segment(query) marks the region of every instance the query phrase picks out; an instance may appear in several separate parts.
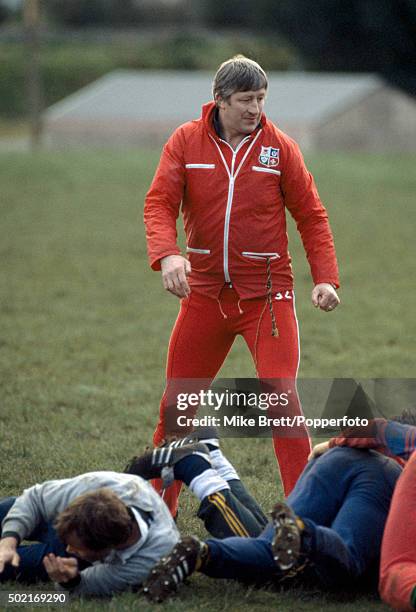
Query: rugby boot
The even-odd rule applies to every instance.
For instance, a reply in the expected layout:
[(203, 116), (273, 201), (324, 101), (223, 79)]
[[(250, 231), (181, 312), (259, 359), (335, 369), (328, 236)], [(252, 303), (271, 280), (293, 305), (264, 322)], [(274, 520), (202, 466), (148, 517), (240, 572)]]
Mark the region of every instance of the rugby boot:
[(128, 463), (123, 471), (126, 473), (134, 474), (140, 476), (146, 480), (161, 478), (163, 483), (163, 487), (166, 488), (172, 484), (174, 480), (174, 465), (186, 457), (193, 455), (199, 455), (211, 464), (210, 456), (208, 447), (204, 444), (200, 443), (193, 443), (176, 448), (172, 447), (158, 447), (139, 456), (133, 457)]

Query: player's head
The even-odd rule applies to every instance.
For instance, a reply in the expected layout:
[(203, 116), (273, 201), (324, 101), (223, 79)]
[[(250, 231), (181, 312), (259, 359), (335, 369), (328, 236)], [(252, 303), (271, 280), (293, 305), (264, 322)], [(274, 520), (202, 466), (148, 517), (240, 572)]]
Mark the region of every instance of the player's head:
[(237, 55), (232, 58), (222, 63), (216, 72), (213, 83), (213, 97), (217, 104), (220, 99), (226, 101), (230, 99), (231, 95), (237, 92), (257, 91), (262, 89), (267, 90), (268, 84), (267, 76), (265, 72), (258, 63), (242, 55)]
[(67, 551), (81, 558), (91, 562), (104, 558), (112, 548), (121, 547), (132, 535), (135, 522), (128, 508), (117, 496), (113, 491), (107, 488), (101, 488), (77, 497), (63, 512), (58, 515), (55, 523), (55, 527), (59, 537), (67, 546)]
[(213, 89), (214, 98), (219, 114), (220, 121), (225, 134), (231, 137), (243, 138), (253, 132), (260, 122), (266, 96), (268, 82), (266, 74), (260, 66), (254, 61), (239, 55), (223, 63), (218, 70), (214, 78)]

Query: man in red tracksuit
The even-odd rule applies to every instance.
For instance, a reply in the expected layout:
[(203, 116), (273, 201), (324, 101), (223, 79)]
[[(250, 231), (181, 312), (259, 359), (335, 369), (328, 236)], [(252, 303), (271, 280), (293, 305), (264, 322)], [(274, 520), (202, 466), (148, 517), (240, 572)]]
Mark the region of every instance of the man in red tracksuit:
[[(326, 312), (333, 310), (340, 303), (335, 289), (339, 286), (335, 249), (326, 211), (319, 198), (313, 178), (306, 168), (297, 144), (266, 118), (263, 112), (268, 83), (266, 74), (257, 63), (242, 56), (237, 56), (220, 66), (213, 83), (214, 101), (203, 106), (201, 118), (182, 125), (173, 134), (165, 146), (145, 203), (145, 219), (149, 258), (152, 270), (161, 270), (164, 288), (181, 299), (181, 307), (170, 341), (167, 362), (167, 385), (161, 402), (159, 422), (154, 437), (155, 446), (169, 436), (165, 423), (173, 402), (170, 396), (173, 381), (180, 379), (205, 379), (209, 382), (216, 376), (237, 334), (243, 336), (252, 355), (259, 378), (290, 381), (294, 391), (289, 414), (301, 414), (295, 383), (299, 361), (299, 336), (285, 218), (286, 207), (296, 221), (310, 266), (313, 280), (312, 303)], [(299, 427), (290, 432), (282, 429), (274, 431), (274, 445), (286, 495), (291, 491), (307, 460), (310, 444), (307, 429)], [(177, 244), (176, 221), (181, 208), (187, 242), (187, 257), (182, 255)], [(178, 488), (172, 487), (165, 499), (174, 513), (176, 508)]]

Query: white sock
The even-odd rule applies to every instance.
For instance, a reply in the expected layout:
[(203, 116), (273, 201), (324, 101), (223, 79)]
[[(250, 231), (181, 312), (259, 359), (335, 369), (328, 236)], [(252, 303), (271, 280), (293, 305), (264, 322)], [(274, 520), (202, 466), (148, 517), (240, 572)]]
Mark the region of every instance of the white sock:
[(195, 495), (201, 501), (207, 496), (219, 491), (230, 488), (226, 481), (219, 475), (215, 469), (209, 468), (194, 478), (190, 483), (189, 488)]
[(210, 452), (210, 456), (212, 464), (212, 466), (222, 478), (226, 481), (237, 479), (240, 479), (235, 469), (231, 463), (225, 457), (219, 448)]

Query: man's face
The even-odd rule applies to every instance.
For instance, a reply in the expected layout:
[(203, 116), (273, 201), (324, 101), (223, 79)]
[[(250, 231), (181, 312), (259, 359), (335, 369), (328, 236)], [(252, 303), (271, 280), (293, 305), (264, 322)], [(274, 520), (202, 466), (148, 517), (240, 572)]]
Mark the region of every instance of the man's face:
[(92, 563), (96, 561), (100, 561), (104, 559), (109, 553), (111, 549), (106, 549), (98, 551), (92, 550), (86, 547), (85, 545), (75, 532), (73, 530), (66, 538), (66, 552), (79, 558)]
[(220, 99), (217, 100), (219, 109), (221, 122), (226, 132), (231, 132), (234, 134), (247, 135), (254, 131), (260, 120), (265, 102), (266, 94), (266, 89), (263, 88), (256, 91), (234, 92), (227, 101)]

